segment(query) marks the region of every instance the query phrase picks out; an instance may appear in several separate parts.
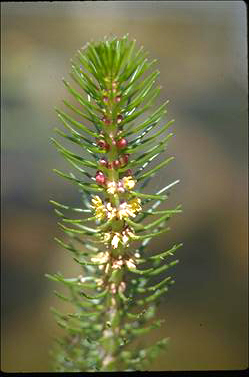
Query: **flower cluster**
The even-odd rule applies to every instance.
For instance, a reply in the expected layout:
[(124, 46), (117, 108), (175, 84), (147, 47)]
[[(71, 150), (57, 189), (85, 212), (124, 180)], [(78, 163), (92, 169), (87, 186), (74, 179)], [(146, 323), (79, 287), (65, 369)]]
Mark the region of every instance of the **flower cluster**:
[(99, 269), (107, 268), (109, 269), (108, 265), (109, 265), (114, 269), (120, 269), (121, 267), (126, 265), (129, 269), (131, 269), (136, 268), (135, 259), (127, 255), (120, 255), (115, 258), (110, 254), (107, 252), (101, 252), (96, 255), (96, 256), (91, 258), (92, 263), (98, 263), (99, 265)]
[[(111, 264), (110, 260), (113, 256), (112, 250), (124, 248), (128, 247), (130, 242), (134, 237), (133, 229), (128, 222), (128, 218), (135, 218), (142, 209), (140, 199), (132, 196), (130, 191), (135, 187), (136, 181), (132, 176), (132, 172), (129, 168), (125, 171), (118, 169), (123, 169), (129, 162), (129, 154), (127, 153), (128, 141), (122, 136), (122, 125), (124, 118), (124, 112), (121, 107), (122, 103), (122, 99), (120, 87), (120, 83), (112, 80), (110, 77), (105, 77), (105, 88), (102, 89), (102, 102), (101, 106), (102, 116), (100, 117), (102, 128), (96, 141), (96, 145), (107, 155), (99, 159), (98, 164), (98, 169), (95, 176), (96, 183), (103, 188), (104, 199), (103, 200), (97, 195), (93, 196), (91, 205), (95, 218), (99, 221), (106, 221), (107, 227), (103, 223), (101, 240), (108, 249), (92, 259), (93, 262), (108, 264), (107, 271), (111, 265), (115, 269), (119, 268), (123, 265), (135, 267), (134, 261), (123, 259), (124, 253), (116, 255)], [(105, 268), (100, 264), (99, 269)]]
[(92, 199), (92, 204), (94, 204), (90, 207), (94, 208), (95, 212), (96, 219), (100, 221), (104, 219), (106, 216), (106, 208), (103, 204), (101, 198), (98, 196), (94, 196)]
[(94, 209), (96, 218), (99, 220), (110, 219), (114, 219), (114, 218), (122, 220), (128, 217), (132, 217), (134, 218), (142, 209), (141, 205), (141, 201), (139, 198), (135, 198), (127, 202), (124, 201), (124, 202), (120, 204), (118, 208), (114, 207), (113, 208), (110, 202), (108, 202), (105, 206), (99, 196), (94, 196), (92, 199), (92, 206), (90, 206)]
[(105, 232), (103, 235), (103, 242), (108, 246), (109, 246), (109, 242), (113, 249), (117, 249), (120, 246), (128, 247), (129, 246), (129, 242), (134, 236), (134, 234), (130, 228), (131, 227), (126, 227), (125, 229), (120, 232), (115, 232), (111, 231), (109, 232)]
[(114, 195), (116, 193), (123, 193), (127, 190), (128, 191), (134, 188), (136, 181), (131, 177), (133, 176), (127, 176), (129, 177), (125, 177), (121, 180), (116, 183), (114, 180), (107, 183), (107, 193), (110, 194)]

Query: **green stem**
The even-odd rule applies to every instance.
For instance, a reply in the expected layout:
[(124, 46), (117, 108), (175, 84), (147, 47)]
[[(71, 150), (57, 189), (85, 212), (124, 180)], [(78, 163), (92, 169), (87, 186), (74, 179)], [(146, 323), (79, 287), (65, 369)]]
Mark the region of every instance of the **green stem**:
[(119, 269), (114, 269), (110, 272), (109, 285), (110, 289), (109, 294), (106, 301), (107, 312), (106, 313), (106, 328), (104, 331), (104, 354), (102, 371), (113, 371), (117, 370), (118, 365), (116, 365), (117, 361), (116, 356), (117, 350), (119, 346), (121, 315), (119, 314), (123, 312), (122, 303), (118, 294), (118, 289), (122, 288), (123, 272), (123, 268)]

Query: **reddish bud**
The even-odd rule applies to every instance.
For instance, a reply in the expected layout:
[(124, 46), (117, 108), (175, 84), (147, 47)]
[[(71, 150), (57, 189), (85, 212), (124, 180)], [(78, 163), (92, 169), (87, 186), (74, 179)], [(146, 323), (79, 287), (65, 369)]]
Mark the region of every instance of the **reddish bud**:
[(100, 159), (99, 162), (100, 165), (106, 167), (107, 165), (107, 161), (104, 159)]
[(103, 98), (103, 102), (107, 103), (109, 99), (107, 96), (104, 96)]
[(121, 149), (126, 147), (127, 145), (127, 140), (124, 138), (120, 138), (122, 139), (118, 140), (117, 145), (117, 147)]
[(130, 169), (128, 169), (125, 173), (126, 176), (132, 176), (132, 170)]
[(115, 98), (115, 102), (118, 103), (121, 101), (121, 96), (116, 96)]
[(100, 185), (104, 185), (106, 180), (104, 175), (103, 172), (99, 171), (96, 172), (95, 180), (96, 178), (96, 183)]
[(117, 117), (117, 123), (121, 123), (123, 119), (123, 117), (120, 113)]
[(107, 168), (109, 169), (113, 169), (111, 168), (113, 167), (111, 162), (108, 162), (107, 164)]
[(105, 140), (99, 140), (97, 143), (98, 146), (102, 149), (108, 150), (109, 149), (109, 145), (107, 144)]
[(125, 164), (126, 163), (128, 163), (129, 158), (129, 154), (125, 154), (124, 157)]
[(110, 125), (111, 124), (111, 120), (109, 119), (105, 116), (102, 118), (102, 120), (106, 125)]
[(121, 165), (122, 166), (123, 166), (127, 164), (129, 159), (129, 154), (125, 154), (121, 156), (119, 160)]
[(117, 169), (120, 167), (120, 161), (118, 160), (114, 160), (113, 162), (113, 166), (116, 170)]

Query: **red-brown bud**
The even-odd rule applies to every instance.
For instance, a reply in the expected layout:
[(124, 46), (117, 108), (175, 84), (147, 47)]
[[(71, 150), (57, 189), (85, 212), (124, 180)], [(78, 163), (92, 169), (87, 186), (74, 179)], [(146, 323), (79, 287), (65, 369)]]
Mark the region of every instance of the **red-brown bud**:
[(116, 96), (115, 98), (115, 102), (118, 103), (121, 101), (121, 96)]
[(125, 154), (124, 157), (125, 163), (128, 163), (129, 158), (129, 154)]
[(117, 117), (117, 123), (121, 123), (123, 119), (123, 117), (120, 113)]
[(106, 141), (101, 139), (101, 140), (98, 141), (97, 144), (101, 149), (109, 150), (109, 146), (106, 142)]
[(118, 160), (114, 160), (113, 162), (113, 166), (116, 170), (117, 169), (120, 167), (120, 161)]
[(107, 164), (107, 168), (110, 169), (112, 169), (113, 166), (111, 162), (108, 162)]
[(96, 173), (95, 180), (96, 178), (96, 183), (100, 185), (104, 185), (106, 180), (105, 176), (104, 176), (103, 172), (99, 171), (97, 171)]
[(128, 169), (125, 173), (126, 176), (132, 176), (132, 170), (130, 169)]
[(121, 166), (125, 166), (128, 162), (129, 158), (129, 154), (125, 154), (121, 156), (119, 160), (121, 165)]
[(119, 139), (117, 143), (117, 147), (121, 149), (126, 147), (127, 145), (127, 140), (124, 138), (120, 138), (122, 139)]
[(109, 119), (105, 116), (103, 116), (102, 120), (106, 125), (110, 125), (111, 124), (111, 120)]
[(106, 167), (107, 165), (107, 161), (104, 159), (100, 159), (99, 162), (100, 165)]

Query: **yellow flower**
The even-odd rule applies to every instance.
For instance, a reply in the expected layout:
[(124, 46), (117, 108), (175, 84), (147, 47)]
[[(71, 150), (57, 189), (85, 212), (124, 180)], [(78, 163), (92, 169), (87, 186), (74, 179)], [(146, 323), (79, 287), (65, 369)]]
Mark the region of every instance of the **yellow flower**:
[(109, 256), (108, 252), (101, 252), (99, 253), (94, 257), (91, 258), (91, 261), (95, 263), (103, 263), (103, 264), (107, 262), (109, 258)]
[(130, 207), (125, 201), (124, 203), (122, 203), (119, 207), (118, 212), (117, 210), (117, 214), (121, 221), (124, 217), (132, 216), (130, 217), (132, 217), (136, 216), (133, 213), (133, 212)]
[(117, 217), (121, 220), (126, 217), (135, 217), (137, 213), (141, 211), (142, 209), (141, 205), (140, 207), (141, 200), (137, 198), (133, 199), (127, 203), (128, 202), (121, 203), (117, 211)]
[(117, 209), (112, 207), (110, 202), (108, 202), (106, 206), (107, 211), (107, 215), (108, 219), (112, 219), (112, 218), (116, 217), (117, 213)]
[(126, 188), (124, 189), (130, 190), (134, 188), (136, 182), (137, 181), (133, 179), (132, 176), (127, 176), (129, 177), (124, 177), (123, 180), (123, 186)]
[(95, 215), (98, 220), (103, 220), (106, 216), (106, 209), (102, 202), (101, 198), (98, 196), (93, 196), (92, 200), (92, 204), (94, 205), (90, 206), (95, 210)]
[(108, 232), (107, 232), (103, 234), (103, 242), (106, 243), (110, 240), (111, 236), (112, 235)]
[(121, 267), (122, 267), (124, 263), (122, 259), (118, 260), (114, 260), (112, 264), (112, 268), (115, 269), (121, 269)]
[(101, 205), (102, 205), (102, 201), (100, 197), (96, 195), (94, 196), (93, 196), (92, 200), (93, 206), (90, 207), (96, 208)]
[(129, 228), (128, 229), (127, 228), (125, 232), (126, 234), (127, 235), (132, 239), (135, 235)]
[(131, 209), (131, 212), (132, 210), (134, 214), (135, 214), (141, 211), (142, 209), (141, 204), (140, 206), (141, 202), (141, 199), (137, 198), (133, 198), (135, 199), (130, 200), (128, 203)]
[(116, 184), (115, 181), (111, 181), (107, 183), (107, 193), (111, 194), (115, 194), (117, 190)]
[(124, 247), (125, 245), (130, 246), (128, 244), (129, 238), (125, 232), (122, 232), (122, 240)]
[(121, 237), (120, 233), (115, 233), (114, 237), (112, 239), (111, 243), (114, 249), (116, 249), (121, 241)]
[(127, 261), (125, 262), (127, 267), (130, 269), (135, 269), (136, 267), (135, 261), (131, 258), (129, 260), (125, 260)]

